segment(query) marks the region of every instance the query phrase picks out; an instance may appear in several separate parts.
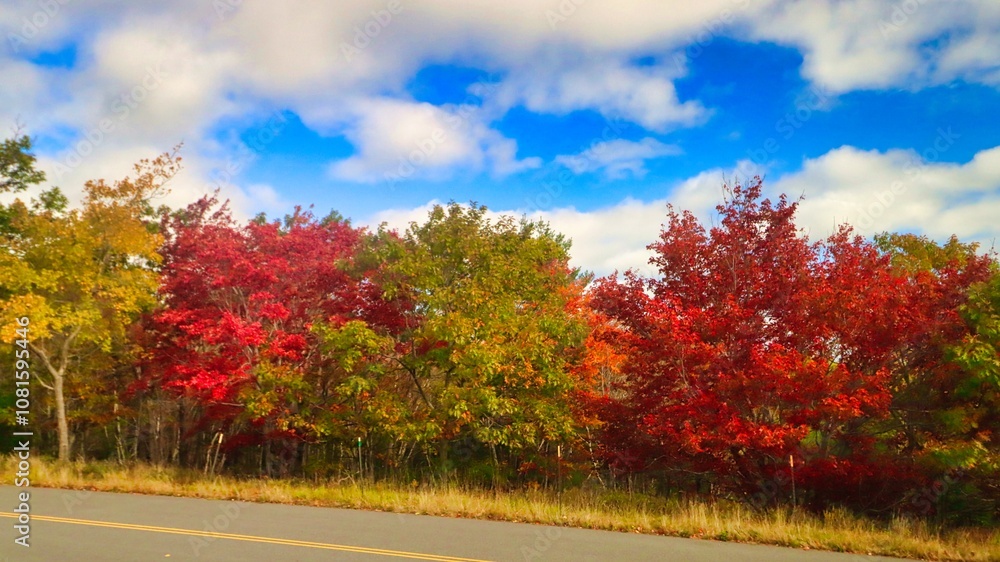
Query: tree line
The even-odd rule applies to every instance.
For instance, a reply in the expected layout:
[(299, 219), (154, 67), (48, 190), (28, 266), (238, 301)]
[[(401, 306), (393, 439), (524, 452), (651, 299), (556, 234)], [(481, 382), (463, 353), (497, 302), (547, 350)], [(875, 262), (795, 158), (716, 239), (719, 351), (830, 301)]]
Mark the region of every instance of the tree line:
[[(1000, 269), (995, 254), (954, 238), (942, 243), (904, 232), (860, 237), (847, 224), (825, 239), (810, 241), (794, 223), (798, 201), (765, 199), (761, 179), (726, 185), (713, 227), (668, 205), (661, 233), (650, 245), (654, 276), (629, 272), (598, 278), (570, 266), (570, 241), (543, 222), (492, 214), (479, 205), (441, 204), (404, 230), (359, 228), (335, 212), (321, 218), (300, 208), (282, 219), (237, 220), (217, 197), (207, 196), (179, 210), (153, 206), (181, 165), (176, 152), (138, 163), (127, 179), (86, 182), (82, 204), (72, 208), (57, 187), (24, 201), (19, 193), (46, 180), (36, 168), (29, 138), (16, 136), (0, 144), (0, 192), (14, 194), (13, 202), (0, 206), (0, 355), (13, 365), (16, 317), (31, 319), (32, 418), (46, 451), (62, 460), (81, 458), (145, 462), (246, 475), (465, 483), (502, 489), (558, 485), (630, 487), (664, 495), (693, 494), (736, 499), (762, 508), (793, 503), (818, 511), (835, 504), (874, 514), (905, 513), (964, 523), (992, 523), (1000, 510)], [(4, 376), (0, 424), (14, 424), (14, 383)]]

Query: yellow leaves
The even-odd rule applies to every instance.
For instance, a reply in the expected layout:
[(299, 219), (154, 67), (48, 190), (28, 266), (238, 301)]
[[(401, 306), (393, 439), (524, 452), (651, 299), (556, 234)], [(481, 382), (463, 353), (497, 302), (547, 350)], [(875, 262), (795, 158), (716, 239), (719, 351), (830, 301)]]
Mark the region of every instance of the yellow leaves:
[(8, 290), (16, 291), (18, 287), (23, 285), (32, 274), (31, 270), (25, 262), (18, 256), (5, 253), (0, 253), (0, 287), (4, 287)]
[(0, 301), (0, 342), (9, 344), (19, 337), (15, 331), (20, 327), (17, 322), (17, 318), (26, 317), (30, 318), (30, 340), (34, 340), (47, 334), (50, 314), (46, 314), (46, 302), (33, 294), (16, 296), (6, 301)]
[(141, 213), (147, 211), (151, 200), (165, 195), (168, 191), (165, 185), (181, 168), (181, 158), (177, 156), (180, 145), (171, 153), (163, 154), (152, 160), (143, 159), (134, 166), (136, 177), (126, 177), (109, 185), (104, 179), (88, 181), (84, 186), (85, 196), (85, 206), (92, 208), (99, 208), (103, 205), (122, 205)]
[[(0, 302), (4, 322), (18, 314), (31, 317), (33, 338), (37, 341), (52, 340), (52, 349), (62, 349), (61, 343), (70, 334), (74, 334), (74, 343), (89, 342), (106, 351), (110, 351), (113, 335), (122, 333), (141, 311), (154, 304), (158, 278), (151, 266), (161, 262), (157, 250), (163, 238), (151, 232), (145, 221), (150, 209), (149, 198), (162, 193), (163, 184), (177, 171), (179, 159), (173, 156), (165, 156), (151, 162), (144, 162), (136, 169), (139, 177), (108, 184), (102, 180), (87, 182), (83, 208), (66, 212), (38, 205), (29, 208), (19, 201), (10, 206), (12, 219), (10, 228), (0, 234), (0, 281), (9, 296)], [(5, 332), (0, 338), (10, 338)]]

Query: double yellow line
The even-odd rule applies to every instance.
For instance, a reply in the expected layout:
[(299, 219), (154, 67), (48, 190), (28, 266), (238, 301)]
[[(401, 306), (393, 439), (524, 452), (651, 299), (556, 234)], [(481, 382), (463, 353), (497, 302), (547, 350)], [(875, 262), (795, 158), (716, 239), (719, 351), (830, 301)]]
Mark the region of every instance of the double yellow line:
[[(32, 515), (31, 520), (36, 521), (42, 521), (151, 532), (253, 542), (339, 551), (424, 560), (443, 562), (488, 562), (483, 560), (383, 549), (315, 542), (237, 534), (132, 524), (39, 515)], [(2, 517), (17, 517), (15, 513), (0, 513)]]

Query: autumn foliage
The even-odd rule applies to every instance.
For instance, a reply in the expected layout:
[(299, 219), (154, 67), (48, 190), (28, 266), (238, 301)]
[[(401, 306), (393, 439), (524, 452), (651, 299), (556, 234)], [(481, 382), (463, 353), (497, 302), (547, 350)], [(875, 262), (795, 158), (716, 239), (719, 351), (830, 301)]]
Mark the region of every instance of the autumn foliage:
[(327, 383), (322, 372), (331, 369), (318, 349), (313, 324), (321, 322), (338, 327), (355, 318), (371, 316), (373, 292), (347, 270), (359, 244), (360, 232), (341, 220), (317, 220), (307, 212), (296, 212), (281, 224), (260, 221), (238, 226), (224, 207), (216, 208), (214, 199), (204, 199), (164, 219), (165, 245), (159, 292), (164, 305), (148, 320), (151, 340), (144, 384), (154, 384), (203, 404), (206, 423), (218, 422), (238, 444), (259, 443), (267, 439), (303, 437), (327, 419), (333, 404), (316, 400)]
[[(995, 274), (995, 261), (953, 241), (942, 250), (925, 240), (905, 235), (881, 238), (877, 244), (854, 234), (846, 226), (825, 240), (810, 243), (794, 226), (795, 202), (763, 200), (761, 181), (732, 186), (719, 210), (719, 224), (707, 231), (691, 213), (670, 211), (659, 240), (649, 246), (660, 275), (646, 279), (630, 273), (600, 280), (594, 287), (595, 307), (610, 319), (617, 332), (608, 336), (626, 355), (620, 396), (604, 406), (610, 414), (604, 453), (607, 462), (632, 470), (657, 471), (676, 486), (698, 489), (707, 486), (762, 504), (790, 500), (793, 480), (799, 487), (801, 501), (819, 508), (838, 501), (869, 509), (907, 508), (909, 497), (949, 467), (954, 470), (974, 457), (989, 458), (990, 431), (981, 426), (975, 452), (954, 433), (947, 440), (952, 461), (941, 464), (943, 419), (931, 419), (948, 411), (955, 425), (979, 425), (959, 418), (978, 415), (971, 403), (947, 398), (968, 384), (969, 371), (956, 363), (949, 346), (969, 337), (969, 327), (958, 314), (969, 290)], [(917, 260), (912, 244), (937, 252), (929, 262)], [(977, 381), (977, 392), (996, 392)]]
[[(638, 486), (664, 494), (709, 494), (764, 507), (791, 503), (820, 511), (833, 504), (876, 513), (905, 513), (968, 522), (993, 522), (1000, 508), (1000, 276), (995, 255), (953, 238), (943, 244), (912, 234), (888, 233), (865, 239), (845, 225), (824, 239), (810, 240), (795, 223), (798, 201), (767, 198), (761, 180), (728, 185), (709, 227), (692, 213), (668, 207), (660, 236), (649, 245), (653, 276), (630, 271), (598, 279), (570, 267), (570, 242), (543, 223), (494, 214), (476, 204), (439, 206), (404, 230), (358, 228), (335, 213), (321, 219), (301, 208), (280, 220), (236, 220), (224, 204), (209, 196), (179, 210), (152, 211), (152, 197), (176, 169), (177, 160), (167, 156), (137, 169), (137, 180), (89, 183), (85, 210), (69, 210), (58, 190), (0, 208), (0, 230), (7, 250), (0, 262), (0, 311), (29, 311), (39, 319), (38, 355), (49, 358), (61, 457), (71, 452), (273, 476), (460, 481), (496, 487), (573, 485)], [(17, 192), (39, 180), (23, 142), (3, 144), (0, 190)]]

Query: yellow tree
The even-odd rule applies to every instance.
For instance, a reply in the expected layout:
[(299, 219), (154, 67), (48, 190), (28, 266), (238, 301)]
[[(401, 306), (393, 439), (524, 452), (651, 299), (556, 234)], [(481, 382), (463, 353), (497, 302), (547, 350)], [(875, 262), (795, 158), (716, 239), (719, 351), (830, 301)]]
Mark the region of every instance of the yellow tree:
[[(165, 192), (164, 184), (179, 170), (180, 157), (167, 153), (153, 160), (144, 160), (134, 166), (135, 175), (110, 184), (100, 180), (85, 183), (82, 208), (68, 210), (66, 198), (55, 187), (26, 204), (19, 199), (4, 210), (9, 225), (1, 231), (3, 250), (0, 254), (0, 317), (5, 325), (24, 315), (31, 319), (30, 346), (32, 358), (43, 366), (35, 371), (37, 381), (52, 393), (56, 408), (59, 459), (64, 460), (70, 456), (70, 435), (67, 413), (66, 382), (74, 377), (98, 376), (82, 370), (96, 362), (84, 359), (81, 352), (110, 354), (114, 342), (123, 340), (127, 328), (144, 311), (154, 306), (161, 239), (150, 201)], [(3, 338), (10, 338), (14, 331), (11, 326), (3, 326)]]

